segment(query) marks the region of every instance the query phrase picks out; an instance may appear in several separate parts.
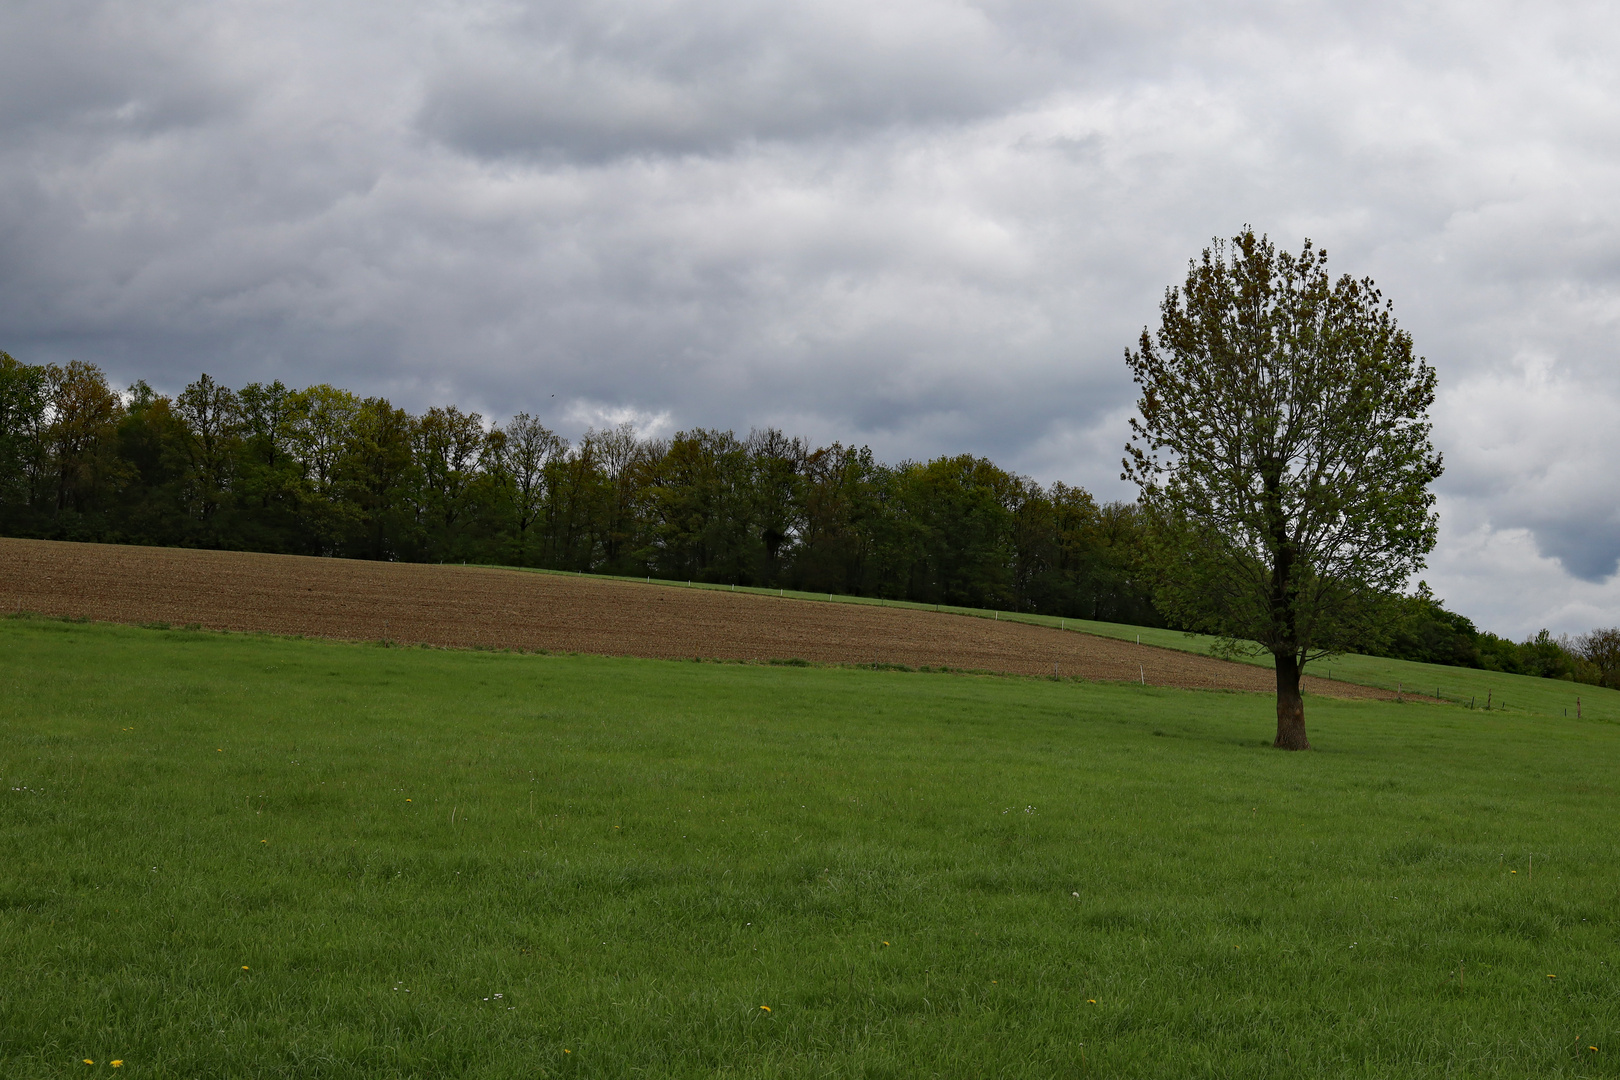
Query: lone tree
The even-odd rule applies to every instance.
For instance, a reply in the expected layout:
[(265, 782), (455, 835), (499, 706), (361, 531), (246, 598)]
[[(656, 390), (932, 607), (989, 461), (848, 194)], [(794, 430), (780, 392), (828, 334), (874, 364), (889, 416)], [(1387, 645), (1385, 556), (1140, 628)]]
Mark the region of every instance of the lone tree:
[(1246, 229), (1228, 245), (1218, 239), (1191, 264), (1184, 286), (1167, 290), (1156, 336), (1144, 329), (1137, 349), (1125, 356), (1141, 394), (1121, 478), (1137, 482), (1155, 535), (1144, 554), (1160, 610), (1189, 629), (1220, 635), (1231, 649), (1259, 647), (1276, 660), (1278, 749), (1308, 750), (1300, 682), (1307, 661), (1366, 645), (1381, 636), (1381, 615), (1434, 545), (1437, 523), (1428, 486), (1443, 470), (1431, 440), (1427, 411), (1434, 398), (1435, 377), (1370, 279), (1328, 278), (1326, 255), (1307, 240), (1296, 257)]

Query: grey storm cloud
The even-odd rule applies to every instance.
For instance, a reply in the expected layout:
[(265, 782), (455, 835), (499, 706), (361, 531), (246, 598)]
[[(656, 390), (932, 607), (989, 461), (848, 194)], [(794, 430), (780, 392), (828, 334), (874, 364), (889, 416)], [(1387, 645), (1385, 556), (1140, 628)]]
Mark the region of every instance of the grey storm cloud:
[(776, 4), (744, 5), (705, 0), (670, 4), (539, 5), (514, 9), (450, 44), (429, 75), (420, 118), (423, 130), (468, 153), (596, 160), (627, 154), (713, 153), (755, 140), (792, 140), (854, 134), (878, 127), (962, 123), (1002, 111), (1053, 85), (1062, 71), (1051, 59), (1005, 32), (983, 10), (967, 5)]
[(0, 7), (0, 347), (32, 363), (81, 357), (173, 392), (204, 370), (224, 380), (332, 381), (415, 408), (450, 400), (497, 418), (527, 408), (569, 433), (628, 418), (645, 428), (777, 426), (822, 441), (867, 442), (887, 458), (973, 451), (1039, 478), (1083, 483), (1105, 498), (1129, 496), (1116, 477), (1133, 392), (1120, 357), (1202, 245), (1249, 222), (1291, 248), (1311, 236), (1339, 270), (1376, 277), (1442, 378), (1435, 435), (1448, 460), (1430, 585), (1481, 624), (1516, 634), (1620, 622), (1619, 348), (1620, 18), (1604, 5), (1191, 3), (856, 2), (391, 2), (20, 1)]

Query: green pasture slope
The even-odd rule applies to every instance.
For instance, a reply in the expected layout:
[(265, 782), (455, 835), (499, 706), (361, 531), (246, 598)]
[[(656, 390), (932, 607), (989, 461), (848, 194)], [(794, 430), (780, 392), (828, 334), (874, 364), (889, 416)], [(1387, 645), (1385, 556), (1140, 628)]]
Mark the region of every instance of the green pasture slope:
[(1563, 1077), (1620, 1075), (1620, 848), (1616, 835), (1620, 725), (1429, 705), (1309, 700), (1313, 753), (1266, 750), (1274, 720), (1266, 697), (1021, 678), (447, 651), (22, 619), (0, 623), (0, 1077), (103, 1075), (185, 1077)]
[[(1571, 682), (1355, 654), (1310, 663), (1306, 673), (1396, 691), (1401, 689), (1482, 710), (1506, 708), (1509, 713), (1594, 718), (1620, 721), (1620, 694)], [(840, 595), (646, 579), (656, 585), (783, 596), (813, 601), (934, 611), (1064, 629), (1177, 650), (1210, 655), (1218, 639), (1172, 630), (1076, 619)], [(525, 572), (635, 582), (644, 579), (575, 574), (563, 571), (510, 568)], [(1269, 654), (1239, 659), (1268, 669), (1273, 665)]]

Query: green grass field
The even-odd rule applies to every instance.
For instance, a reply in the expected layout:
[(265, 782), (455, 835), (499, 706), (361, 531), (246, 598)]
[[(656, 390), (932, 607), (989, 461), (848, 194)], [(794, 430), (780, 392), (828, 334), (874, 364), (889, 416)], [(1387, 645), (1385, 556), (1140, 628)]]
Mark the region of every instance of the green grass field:
[[(1543, 716), (1568, 716), (1620, 721), (1620, 691), (1550, 679), (1353, 654), (1312, 662), (1306, 673), (1395, 691), (1404, 690), (1477, 709)], [(1092, 634), (1210, 656), (1218, 640), (1214, 637), (1133, 625), (850, 596), (647, 579), (650, 583), (665, 586), (783, 596), (813, 601), (945, 612), (964, 616), (1017, 622)], [(563, 571), (509, 568), (525, 572), (635, 582), (644, 579), (575, 574)], [(1270, 655), (1239, 657), (1243, 661), (1267, 668), (1273, 667)]]
[(1620, 725), (1412, 704), (1308, 700), (1313, 753), (1272, 752), (1273, 706), (1264, 696), (999, 677), (428, 650), (9, 618), (0, 627), (0, 1077), (103, 1075), (182, 1077), (989, 1077), (1610, 1076), (1620, 1074), (1616, 806)]

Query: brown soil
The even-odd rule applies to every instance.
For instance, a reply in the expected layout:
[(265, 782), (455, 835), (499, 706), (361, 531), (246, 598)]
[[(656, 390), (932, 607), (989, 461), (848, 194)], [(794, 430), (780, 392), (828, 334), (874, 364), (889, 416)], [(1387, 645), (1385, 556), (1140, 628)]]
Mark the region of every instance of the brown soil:
[[(656, 658), (762, 660), (795, 658), (826, 663), (890, 663), (1037, 675), (1059, 675), (1186, 688), (1273, 691), (1275, 677), (1266, 669), (1080, 633), (942, 613), (483, 568), (369, 562), (249, 553), (0, 539), (0, 605), (7, 609), (126, 623), (199, 624), (205, 628), (448, 646), (560, 651)], [(1374, 688), (1307, 677), (1307, 692), (1344, 697), (1394, 697)]]

